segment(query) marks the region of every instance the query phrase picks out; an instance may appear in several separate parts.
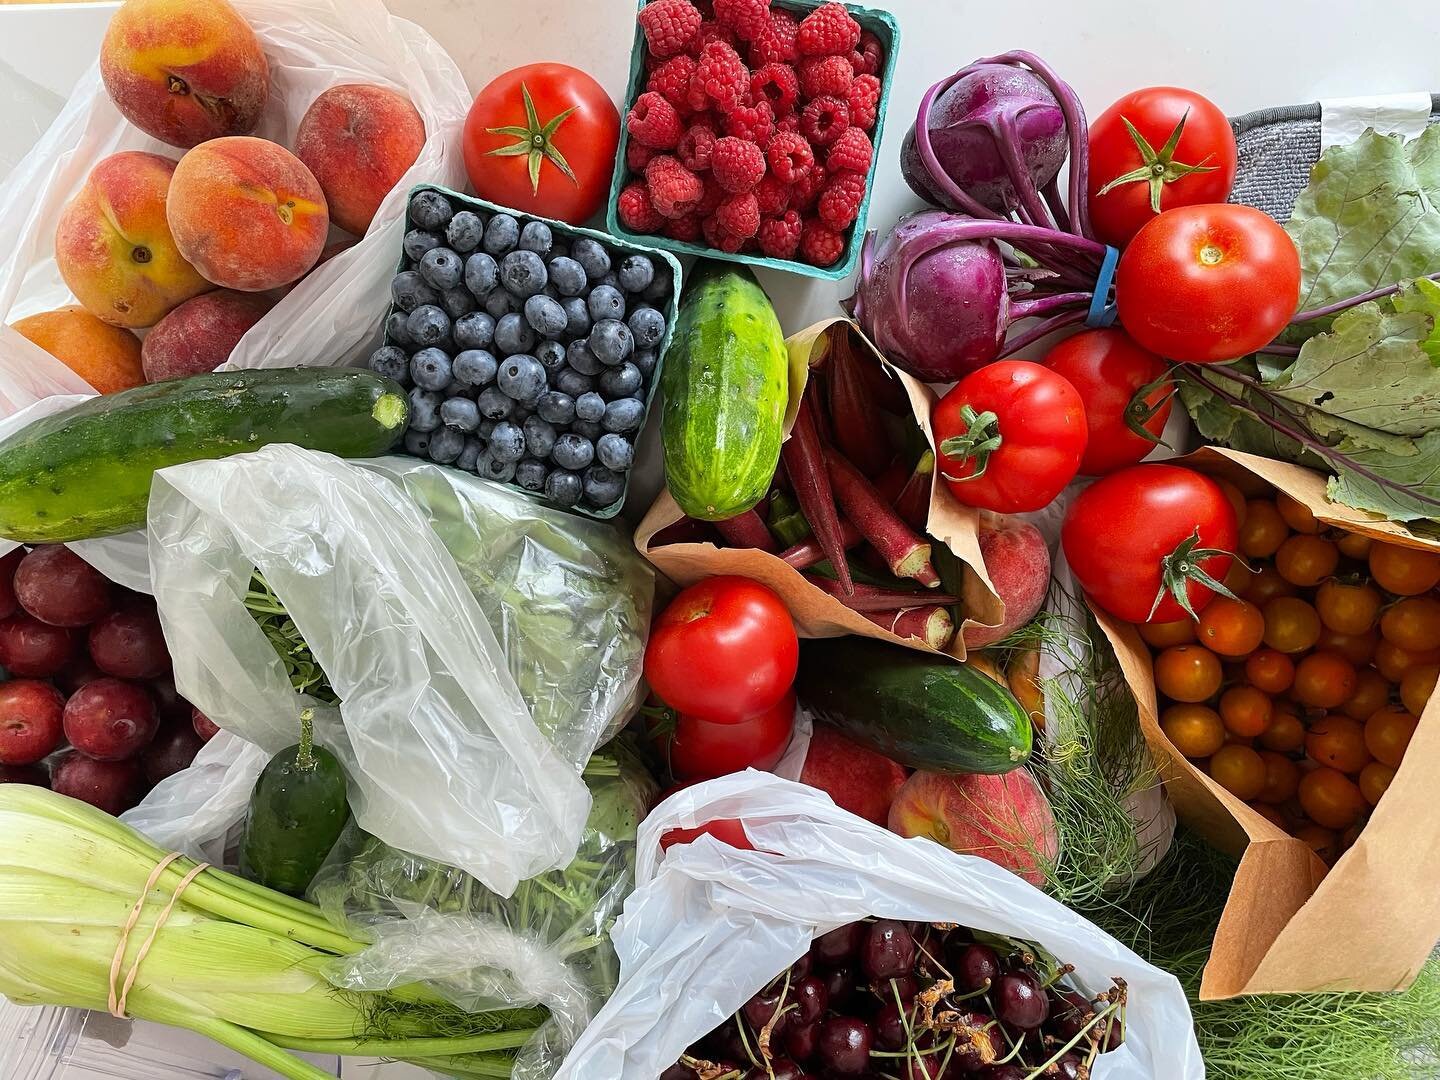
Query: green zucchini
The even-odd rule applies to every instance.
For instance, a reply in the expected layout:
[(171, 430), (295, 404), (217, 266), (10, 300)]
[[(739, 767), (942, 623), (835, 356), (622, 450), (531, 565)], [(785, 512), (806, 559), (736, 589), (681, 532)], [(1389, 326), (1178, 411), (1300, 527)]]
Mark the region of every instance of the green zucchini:
[(853, 636), (803, 642), (796, 688), (802, 703), (819, 719), (831, 724), (855, 741), (888, 756), (907, 767), (945, 773), (1006, 773), (1028, 760), (1032, 746), (1031, 722), (1011, 691), (966, 665), (871, 639)]
[(342, 832), (348, 816), (345, 773), (331, 752), (314, 744), (312, 713), (306, 709), (301, 715), (302, 734), (299, 744), (281, 751), (267, 763), (252, 792), (247, 822), (240, 850), (240, 871), (243, 876), (268, 888), (294, 896), (302, 897)]
[(221, 458), (280, 442), (348, 457), (369, 457), (385, 453), (405, 430), (409, 405), (402, 386), (365, 370), (306, 367), (203, 374), (95, 397), (61, 413), (34, 422), (0, 442), (0, 537), (27, 543), (75, 541), (143, 528), (152, 477), (156, 470), (189, 461)]
[(789, 390), (788, 355), (780, 325), (769, 299), (747, 268), (728, 265), (705, 267), (685, 289), (662, 376), (664, 396), (662, 427), (667, 487), (685, 514), (700, 520), (725, 520), (753, 507), (768, 490), (778, 463)]

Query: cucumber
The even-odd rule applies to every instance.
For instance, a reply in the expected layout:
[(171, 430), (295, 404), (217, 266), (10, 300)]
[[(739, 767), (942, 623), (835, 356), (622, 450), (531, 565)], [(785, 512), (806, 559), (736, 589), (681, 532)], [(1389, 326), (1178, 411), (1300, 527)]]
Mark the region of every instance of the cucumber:
[(909, 767), (944, 773), (1006, 773), (1027, 761), (1032, 749), (1032, 724), (1012, 692), (968, 666), (868, 638), (846, 637), (803, 642), (796, 688), (802, 703), (819, 719), (834, 725), (848, 737)]
[(152, 476), (156, 470), (189, 461), (221, 458), (280, 442), (349, 457), (369, 457), (384, 453), (405, 430), (409, 405), (401, 385), (366, 371), (310, 367), (202, 374), (92, 398), (64, 412), (33, 422), (0, 443), (0, 537), (27, 543), (75, 541), (143, 528)]
[(266, 887), (297, 897), (302, 897), (344, 829), (348, 814), (345, 774), (338, 760), (328, 750), (313, 744), (313, 716), (308, 709), (301, 714), (301, 742), (280, 752), (267, 763), (252, 792), (247, 822), (240, 850), (241, 875)]
[(768, 298), (747, 268), (717, 265), (704, 268), (684, 292), (662, 376), (664, 395), (662, 425), (667, 487), (685, 514), (700, 520), (725, 520), (753, 507), (768, 490), (778, 463), (789, 390), (788, 355), (780, 325)]

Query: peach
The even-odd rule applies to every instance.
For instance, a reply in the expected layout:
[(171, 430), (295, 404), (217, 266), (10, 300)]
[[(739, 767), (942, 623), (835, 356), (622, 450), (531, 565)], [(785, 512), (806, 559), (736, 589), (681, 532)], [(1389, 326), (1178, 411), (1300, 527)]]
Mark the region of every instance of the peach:
[(151, 383), (213, 371), (225, 362), (243, 335), (273, 306), (263, 297), (227, 290), (218, 290), (192, 299), (179, 306), (156, 325), (147, 336), (142, 351), (144, 379)]
[(1049, 587), (1051, 570), (1049, 550), (1042, 535), (1034, 525), (1018, 519), (986, 514), (981, 519), (978, 542), (987, 572), (1004, 606), (1003, 622), (993, 627), (974, 625), (965, 629), (963, 640), (967, 650), (982, 648), (998, 641), (1031, 621), (1042, 606)]
[(82, 189), (62, 209), (55, 237), (55, 257), (62, 277), (85, 309), (111, 325), (136, 328), (151, 326), (180, 303), (213, 287), (180, 253), (166, 217), (167, 192), (177, 167), (172, 158), (129, 150), (106, 157), (95, 166)]
[(799, 781), (826, 792), (839, 807), (879, 825), (884, 825), (894, 796), (906, 782), (907, 771), (891, 759), (854, 743), (827, 725), (816, 724)]
[(249, 136), (214, 139), (187, 152), (176, 167), (168, 202), (168, 220), (179, 249), (207, 279), (223, 287), (250, 293), (281, 287), (299, 279), (315, 265), (325, 246), (329, 223), (326, 199), (313, 174), (297, 157), (275, 143)]
[(294, 146), (296, 154), (315, 175), (326, 197), (332, 221), (347, 232), (363, 237), (383, 200), (416, 161), (425, 140), (425, 124), (410, 100), (393, 90), (380, 85), (346, 84), (324, 91), (308, 108), (299, 125)]
[(81, 307), (74, 305), (21, 318), (13, 324), (12, 328), (63, 363), (103, 395), (138, 386), (145, 381), (141, 361), (142, 349), (140, 341), (131, 331), (105, 323)]
[(1052, 810), (1044, 793), (1029, 772), (1022, 767), (1001, 775), (914, 773), (896, 795), (889, 812), (888, 823), (890, 830), (906, 837), (928, 837), (953, 851), (982, 857), (1008, 869), (1035, 885), (1041, 885), (1058, 854), (1059, 842)]
[(247, 134), (256, 129), (268, 97), (269, 67), (255, 32), (226, 0), (127, 0), (112, 18), (101, 47), (100, 71), (109, 96), (125, 118), (149, 135), (176, 147), (189, 148), (214, 138)]

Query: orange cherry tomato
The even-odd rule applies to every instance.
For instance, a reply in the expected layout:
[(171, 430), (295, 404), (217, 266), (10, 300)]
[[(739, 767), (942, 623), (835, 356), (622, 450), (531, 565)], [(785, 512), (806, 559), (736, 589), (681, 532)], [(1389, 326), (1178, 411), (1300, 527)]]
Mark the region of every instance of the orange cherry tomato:
[(1349, 699), (1341, 705), (1341, 712), (1355, 720), (1363, 722), (1388, 703), (1390, 694), (1390, 684), (1374, 668), (1365, 668), (1357, 672), (1355, 686)]
[(1428, 596), (1413, 596), (1400, 600), (1385, 611), (1380, 620), (1381, 635), (1388, 641), (1410, 652), (1423, 652), (1440, 647), (1440, 599)]
[(1370, 548), (1368, 560), (1371, 575), (1381, 588), (1396, 595), (1407, 596), (1423, 594), (1440, 583), (1440, 554), (1377, 541)]
[(1401, 648), (1383, 637), (1376, 647), (1374, 658), (1375, 667), (1392, 683), (1400, 683), (1410, 669), (1440, 662), (1440, 648), (1429, 649), (1423, 652), (1414, 652)]
[(1267, 558), (1273, 555), (1291, 532), (1273, 502), (1266, 500), (1250, 500), (1246, 505), (1246, 510), (1239, 534), (1240, 553), (1250, 558)]
[(1300, 772), (1295, 762), (1285, 755), (1273, 751), (1263, 750), (1259, 752), (1266, 771), (1264, 786), (1256, 797), (1261, 803), (1276, 804), (1283, 803), (1294, 797), (1297, 791), (1300, 777)]
[(1299, 827), (1295, 832), (1295, 836), (1309, 845), (1326, 864), (1333, 863), (1339, 854), (1338, 837), (1336, 831), (1314, 824)]
[(1306, 734), (1304, 725), (1292, 706), (1287, 702), (1277, 702), (1274, 706), (1271, 722), (1258, 740), (1263, 747), (1270, 750), (1286, 753), (1298, 750), (1304, 746)]
[(1261, 801), (1256, 800), (1247, 804), (1251, 809), (1281, 830), (1288, 831), (1288, 827), (1284, 816), (1273, 806)]
[(1212, 778), (1225, 789), (1245, 801), (1256, 799), (1265, 787), (1266, 769), (1264, 761), (1256, 751), (1245, 745), (1230, 744), (1221, 748), (1209, 760), (1209, 771)]
[(1437, 682), (1440, 678), (1440, 663), (1411, 666), (1403, 675), (1400, 684), (1400, 695), (1402, 703), (1412, 714), (1419, 716), (1424, 713), (1426, 705), (1434, 693)]
[(1366, 745), (1363, 725), (1345, 715), (1331, 714), (1311, 725), (1306, 738), (1306, 755), (1319, 764), (1349, 774), (1357, 773), (1372, 757)]
[(1335, 536), (1335, 542), (1342, 555), (1348, 558), (1360, 560), (1367, 558), (1373, 542), (1371, 538), (1362, 534), (1342, 531)]
[(1350, 698), (1356, 686), (1357, 673), (1355, 668), (1345, 657), (1329, 652), (1314, 652), (1302, 658), (1296, 666), (1291, 698), (1303, 705), (1326, 709), (1337, 708)]
[(1191, 643), (1196, 640), (1196, 629), (1194, 620), (1186, 618), (1164, 623), (1145, 623), (1135, 624), (1140, 637), (1153, 648), (1163, 649), (1171, 646)]
[(1246, 680), (1256, 688), (1269, 694), (1279, 694), (1287, 690), (1292, 684), (1295, 672), (1295, 664), (1289, 656), (1274, 649), (1262, 648), (1252, 653), (1245, 661), (1244, 672)]
[(1322, 625), (1321, 633), (1315, 644), (1316, 650), (1335, 653), (1344, 657), (1358, 668), (1369, 664), (1380, 641), (1379, 629), (1374, 627), (1358, 635), (1340, 634)]
[(1363, 634), (1374, 626), (1384, 598), (1369, 582), (1347, 583), (1333, 579), (1321, 583), (1313, 601), (1324, 626), (1338, 633), (1349, 635)]
[(1247, 501), (1245, 496), (1235, 484), (1219, 476), (1211, 477), (1226, 495), (1236, 512), (1237, 525), (1242, 526), (1247, 516)]
[(1282, 492), (1277, 492), (1276, 497), (1277, 509), (1289, 528), (1298, 533), (1307, 534), (1318, 533), (1321, 527), (1308, 507)]
[(1222, 678), (1221, 663), (1215, 655), (1199, 645), (1181, 645), (1166, 649), (1156, 657), (1154, 667), (1156, 684), (1161, 693), (1177, 702), (1199, 702), (1208, 699), (1218, 691)]
[(1271, 722), (1273, 711), (1273, 704), (1268, 696), (1254, 687), (1242, 685), (1229, 688), (1220, 697), (1219, 712), (1227, 731), (1243, 738), (1253, 738), (1263, 733)]
[(1244, 561), (1237, 559), (1232, 561), (1231, 566), (1222, 580), (1226, 587), (1238, 597), (1243, 599), (1245, 590), (1249, 584), (1254, 572)]
[(1264, 617), (1259, 608), (1245, 600), (1235, 600), (1217, 595), (1201, 612), (1198, 622), (1198, 639), (1200, 643), (1219, 655), (1230, 657), (1245, 657), (1260, 645), (1265, 629)]
[(1167, 707), (1161, 715), (1162, 730), (1173, 746), (1183, 755), (1190, 758), (1205, 758), (1213, 754), (1225, 744), (1225, 728), (1219, 714), (1214, 710), (1200, 704), (1178, 704)]
[(1357, 783), (1364, 799), (1372, 806), (1378, 805), (1379, 801), (1393, 781), (1397, 769), (1376, 761), (1366, 765), (1359, 775)]
[(1263, 565), (1251, 576), (1245, 591), (1239, 595), (1262, 608), (1271, 600), (1280, 596), (1294, 596), (1298, 591), (1296, 587), (1279, 576), (1278, 572), (1270, 565)]
[(1313, 647), (1320, 635), (1321, 627), (1319, 616), (1311, 605), (1298, 597), (1280, 596), (1269, 601), (1262, 608), (1265, 625), (1263, 640), (1266, 645), (1281, 652), (1293, 654), (1303, 652)]
[(1298, 796), (1301, 806), (1312, 821), (1328, 829), (1343, 830), (1356, 822), (1365, 807), (1365, 801), (1357, 784), (1333, 768), (1324, 767), (1313, 770), (1301, 777), (1298, 786)]
[(1397, 706), (1390, 705), (1381, 708), (1365, 722), (1363, 735), (1366, 748), (1374, 759), (1393, 768), (1400, 765), (1418, 724), (1416, 717)]
[(1339, 563), (1339, 552), (1333, 543), (1320, 537), (1301, 533), (1288, 538), (1277, 551), (1275, 557), (1275, 566), (1282, 578), (1298, 586), (1311, 587), (1318, 585), (1326, 578), (1333, 574)]

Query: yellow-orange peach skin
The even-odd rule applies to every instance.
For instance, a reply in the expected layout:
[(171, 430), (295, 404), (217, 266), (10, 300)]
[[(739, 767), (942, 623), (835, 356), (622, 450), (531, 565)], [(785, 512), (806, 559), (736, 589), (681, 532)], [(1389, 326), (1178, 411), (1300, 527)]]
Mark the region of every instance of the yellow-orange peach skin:
[(36, 345), (58, 359), (103, 395), (138, 386), (145, 381), (142, 369), (141, 341), (129, 330), (105, 323), (79, 306), (68, 306), (56, 310), (41, 312), (16, 321), (11, 327)]

